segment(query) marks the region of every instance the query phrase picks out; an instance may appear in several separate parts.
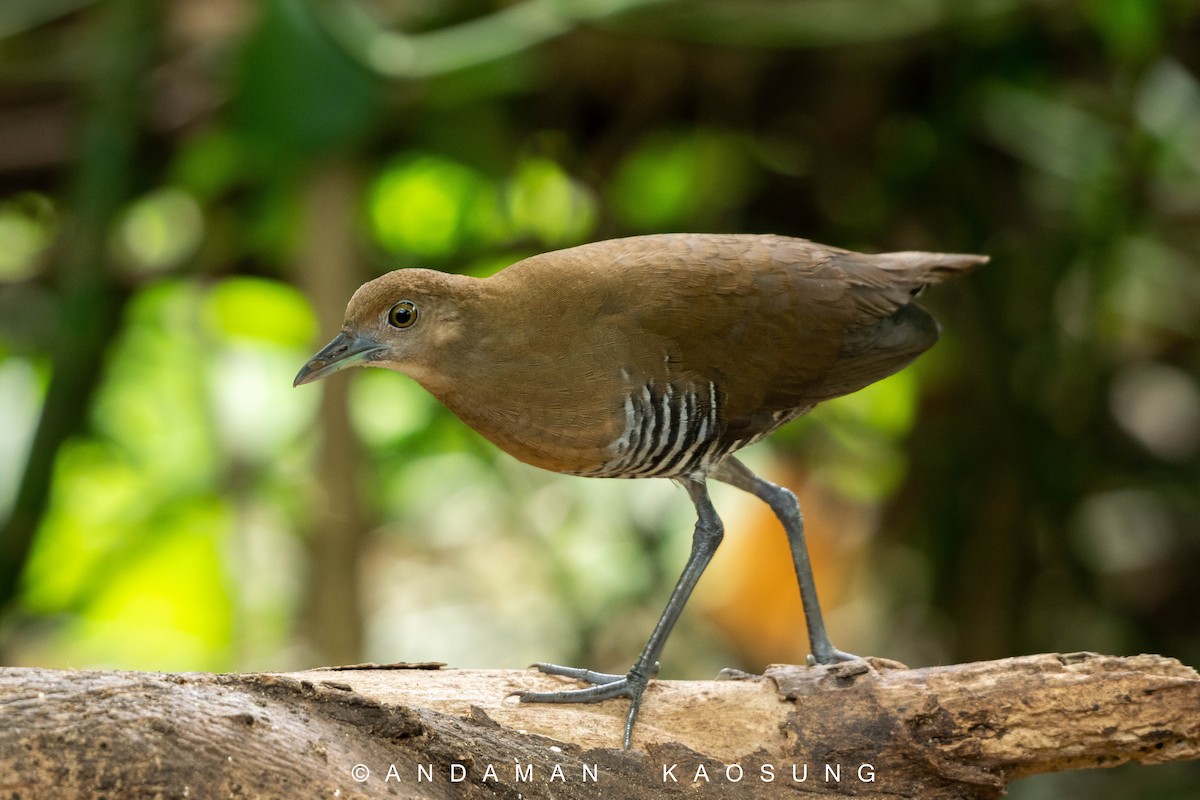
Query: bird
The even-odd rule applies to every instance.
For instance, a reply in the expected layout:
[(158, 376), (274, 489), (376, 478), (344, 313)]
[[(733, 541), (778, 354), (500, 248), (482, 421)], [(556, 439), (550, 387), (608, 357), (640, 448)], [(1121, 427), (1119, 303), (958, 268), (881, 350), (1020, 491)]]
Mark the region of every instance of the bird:
[(547, 663), (533, 664), (539, 671), (587, 684), (582, 688), (519, 693), (523, 703), (588, 703), (627, 697), (623, 744), (629, 750), (643, 694), (656, 672), (665, 643), (724, 535), (724, 526), (710, 499), (707, 482), (714, 479), (748, 492), (768, 504), (785, 529), (797, 578), (811, 649), (809, 664), (832, 664), (859, 658), (834, 647), (824, 625), (805, 541), (803, 519), (796, 494), (757, 475), (733, 454), (828, 400), (848, 394), (899, 371), (938, 341), (940, 326), (914, 299), (923, 288), (987, 263), (987, 256), (917, 252), (864, 254), (780, 234), (672, 234), (633, 235), (530, 256), (484, 278), (417, 268), (396, 269), (364, 284), (350, 297), (341, 331), (303, 366), (293, 381), (298, 387), (354, 366), (380, 367), (409, 375), (467, 425), (513, 457), (535, 467), (570, 475), (607, 478), (669, 478), (685, 489), (697, 513), (690, 554), (663, 612), (640, 655), (624, 676)]

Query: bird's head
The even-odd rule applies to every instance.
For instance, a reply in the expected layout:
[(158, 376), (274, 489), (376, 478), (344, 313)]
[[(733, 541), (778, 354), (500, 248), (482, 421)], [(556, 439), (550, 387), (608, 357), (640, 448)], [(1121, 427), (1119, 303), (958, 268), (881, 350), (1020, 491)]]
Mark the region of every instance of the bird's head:
[(335, 338), (308, 361), (295, 377), (294, 386), (310, 383), (352, 366), (379, 366), (402, 372), (420, 380), (443, 362), (446, 350), (463, 337), (464, 308), (470, 303), (476, 279), (422, 269), (405, 269), (391, 272), (361, 286), (349, 301), (341, 330)]

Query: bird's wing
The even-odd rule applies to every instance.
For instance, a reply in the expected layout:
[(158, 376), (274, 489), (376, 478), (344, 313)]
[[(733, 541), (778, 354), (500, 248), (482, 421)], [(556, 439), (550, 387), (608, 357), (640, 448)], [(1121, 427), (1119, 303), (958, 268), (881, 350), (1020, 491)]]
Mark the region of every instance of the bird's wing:
[(729, 425), (754, 429), (785, 411), (849, 393), (898, 371), (937, 340), (937, 325), (930, 316), (911, 302), (920, 288), (987, 261), (979, 256), (911, 252), (865, 255), (794, 238), (776, 236), (670, 235), (608, 241), (588, 256), (605, 265), (618, 265), (607, 292), (611, 326), (630, 340), (638, 362), (652, 366), (669, 354), (667, 364), (717, 383), (726, 394)]
[[(638, 381), (715, 384), (722, 392), (728, 426), (742, 438), (775, 424), (783, 413), (857, 390), (902, 368), (937, 339), (937, 328), (930, 315), (910, 303), (919, 288), (986, 261), (982, 257), (924, 253), (859, 254), (797, 238), (749, 235), (668, 234), (610, 240), (536, 256), (507, 269), (495, 277), (539, 290), (528, 298), (530, 312), (544, 315), (547, 327), (559, 332), (546, 341), (562, 358), (583, 361), (605, 370), (616, 361)], [(581, 375), (592, 368), (581, 364)]]

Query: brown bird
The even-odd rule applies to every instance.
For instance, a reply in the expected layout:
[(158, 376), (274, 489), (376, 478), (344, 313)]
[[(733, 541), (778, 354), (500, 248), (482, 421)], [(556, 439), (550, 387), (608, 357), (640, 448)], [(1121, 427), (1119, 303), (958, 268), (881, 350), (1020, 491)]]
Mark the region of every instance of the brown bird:
[(530, 257), (484, 279), (419, 269), (394, 270), (360, 287), (350, 300), (341, 332), (300, 370), (294, 385), (315, 381), (350, 366), (380, 366), (410, 375), (470, 427), (516, 458), (540, 468), (573, 475), (620, 478), (670, 477), (687, 490), (698, 514), (690, 557), (648, 642), (626, 676), (539, 663), (538, 670), (594, 684), (586, 689), (521, 694), (525, 702), (595, 702), (618, 697), (631, 698), (623, 739), (628, 749), (641, 698), (672, 628), (723, 536), (723, 525), (709, 498), (705, 480), (713, 478), (752, 493), (769, 505), (786, 530), (800, 589), (814, 662), (824, 664), (856, 658), (832, 646), (822, 620), (795, 494), (757, 476), (732, 455), (828, 399), (854, 392), (903, 368), (938, 339), (938, 323), (912, 300), (923, 287), (987, 262), (986, 256), (902, 252), (866, 255), (781, 235), (646, 235), (600, 242)]

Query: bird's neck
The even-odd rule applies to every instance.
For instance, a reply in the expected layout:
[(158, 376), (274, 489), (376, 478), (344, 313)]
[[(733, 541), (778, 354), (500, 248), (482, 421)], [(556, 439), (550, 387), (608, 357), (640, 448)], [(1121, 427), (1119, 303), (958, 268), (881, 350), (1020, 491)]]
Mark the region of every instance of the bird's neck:
[(576, 472), (583, 463), (600, 463), (606, 457), (606, 448), (620, 435), (610, 402), (619, 404), (621, 398), (597, 392), (592, 382), (564, 380), (581, 351), (561, 311), (545, 298), (515, 291), (506, 283), (487, 278), (477, 284), (476, 306), (456, 334), (456, 341), (446, 343), (428, 369), (405, 370), (466, 424), (519, 460), (554, 471)]

